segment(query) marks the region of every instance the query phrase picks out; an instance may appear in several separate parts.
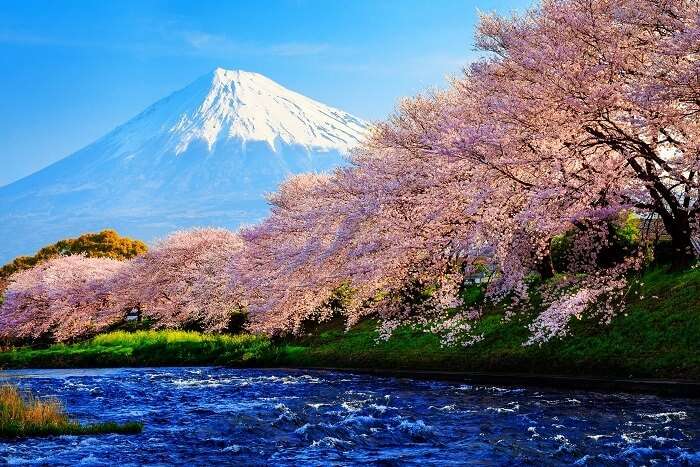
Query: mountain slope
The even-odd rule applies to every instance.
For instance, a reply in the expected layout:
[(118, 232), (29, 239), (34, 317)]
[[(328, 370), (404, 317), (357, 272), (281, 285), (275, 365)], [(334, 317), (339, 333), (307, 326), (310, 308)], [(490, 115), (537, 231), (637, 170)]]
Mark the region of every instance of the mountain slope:
[(263, 194), (273, 190), (286, 177), (293, 173), (328, 170), (342, 163), (344, 154), (363, 138), (368, 126), (360, 119), (291, 91), (257, 73), (218, 69), (186, 87), (159, 101), (134, 118), (85, 148), (32, 175), (0, 189), (0, 237), (5, 239), (0, 248), (0, 262), (19, 254), (30, 253), (39, 247), (63, 237), (108, 227), (115, 228), (124, 234), (150, 240), (175, 229), (199, 225), (218, 225), (232, 228), (261, 218), (267, 212)]

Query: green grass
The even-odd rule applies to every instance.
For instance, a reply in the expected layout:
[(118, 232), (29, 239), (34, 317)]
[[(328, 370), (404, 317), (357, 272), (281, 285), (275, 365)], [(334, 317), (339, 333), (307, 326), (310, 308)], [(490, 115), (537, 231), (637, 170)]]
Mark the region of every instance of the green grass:
[(143, 424), (139, 422), (128, 422), (121, 424), (113, 422), (108, 422), (84, 425), (77, 422), (68, 422), (64, 424), (26, 425), (11, 423), (0, 425), (0, 438), (10, 439), (15, 438), (40, 437), (50, 436), (73, 435), (79, 436), (84, 435), (121, 434), (138, 434), (142, 432)]
[(266, 356), (271, 354), (271, 344), (268, 338), (250, 335), (210, 335), (194, 332), (162, 330), (164, 331), (140, 331), (132, 332), (118, 331), (98, 336), (85, 342), (70, 345), (56, 344), (44, 349), (35, 349), (23, 348), (0, 353), (0, 366), (7, 368), (46, 367), (110, 367), (133, 366), (198, 365), (212, 364), (217, 365), (246, 365), (248, 361), (262, 362)]
[(370, 368), (507, 372), (539, 374), (561, 374), (581, 376), (642, 377), (657, 378), (700, 379), (700, 270), (672, 274), (657, 270), (645, 274), (639, 294), (645, 299), (635, 299), (606, 326), (592, 319), (572, 322), (570, 336), (553, 340), (541, 346), (522, 346), (528, 336), (527, 325), (533, 316), (522, 316), (507, 322), (502, 321), (502, 314), (496, 311), (483, 317), (476, 326), (476, 334), (483, 334), (484, 339), (470, 347), (441, 347), (438, 337), (409, 329), (400, 329), (389, 341), (376, 343), (377, 334), (373, 323), (365, 322), (346, 333), (338, 326), (330, 326), (299, 342), (288, 343), (280, 354), (284, 364), (295, 366), (365, 367)]
[(129, 422), (121, 424), (109, 422), (85, 425), (69, 418), (60, 402), (55, 399), (39, 400), (30, 393), (20, 391), (16, 385), (2, 385), (0, 389), (0, 438), (13, 438), (60, 435), (93, 435), (113, 433), (122, 434), (136, 434), (142, 432), (143, 424), (138, 422)]
[(668, 378), (700, 380), (700, 269), (680, 273), (667, 273), (661, 270), (648, 271), (639, 292), (645, 299), (634, 299), (606, 327), (593, 320), (574, 321), (570, 337), (553, 340), (541, 346), (522, 346), (528, 335), (527, 325), (533, 317), (526, 314), (505, 323), (497, 309), (483, 317), (476, 326), (476, 332), (485, 336), (482, 341), (468, 348), (456, 347), (443, 348), (436, 336), (405, 328), (400, 328), (390, 340), (378, 342), (375, 323), (367, 320), (345, 333), (341, 322), (320, 326), (308, 337), (273, 344), (268, 338), (249, 335), (206, 335), (194, 332), (164, 331), (115, 332), (99, 336), (87, 342), (70, 345), (55, 345), (45, 349), (21, 349), (0, 353), (0, 367), (83, 367), (183, 365), (278, 366), (503, 372), (646, 378)]

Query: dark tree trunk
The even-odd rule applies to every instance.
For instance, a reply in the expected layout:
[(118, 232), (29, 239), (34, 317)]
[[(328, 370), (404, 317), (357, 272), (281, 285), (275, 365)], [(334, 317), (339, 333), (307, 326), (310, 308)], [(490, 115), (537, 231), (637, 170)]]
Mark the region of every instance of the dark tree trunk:
[(552, 259), (551, 252), (551, 248), (548, 246), (544, 256), (541, 260), (537, 262), (536, 267), (537, 272), (538, 272), (543, 280), (546, 280), (554, 277), (555, 271)]
[(691, 266), (696, 259), (695, 252), (691, 239), (691, 230), (689, 220), (687, 215), (677, 215), (668, 222), (665, 216), (663, 218), (665, 227), (671, 238), (671, 242), (673, 253), (671, 268), (676, 271), (683, 270)]
[(648, 160), (644, 168), (631, 159), (630, 166), (639, 174), (641, 179), (649, 183), (648, 190), (654, 202), (654, 210), (662, 219), (665, 228), (671, 239), (673, 253), (671, 266), (673, 270), (682, 270), (688, 268), (695, 260), (695, 252), (691, 239), (690, 216), (688, 209), (691, 200), (690, 189), (687, 190), (683, 200), (679, 199), (673, 191), (664, 184), (653, 165)]

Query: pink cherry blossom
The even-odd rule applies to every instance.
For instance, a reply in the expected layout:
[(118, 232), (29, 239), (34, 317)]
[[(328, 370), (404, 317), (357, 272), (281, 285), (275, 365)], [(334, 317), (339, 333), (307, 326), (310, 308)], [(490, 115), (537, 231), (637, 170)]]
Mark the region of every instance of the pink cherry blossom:
[(226, 229), (191, 229), (176, 232), (159, 242), (146, 253), (130, 261), (110, 283), (110, 312), (117, 314), (133, 308), (138, 308), (144, 318), (152, 319), (157, 327), (176, 328), (195, 324), (212, 333), (227, 329), (232, 313), (239, 310), (240, 305), (229, 284), (230, 280), (226, 272), (228, 264), (241, 246), (241, 239), (234, 233)]
[(63, 341), (91, 335), (101, 331), (122, 319), (123, 315), (119, 313), (106, 312), (106, 305), (109, 300), (111, 281), (125, 268), (125, 263), (105, 258), (88, 258), (76, 255), (55, 258), (33, 268), (13, 275), (6, 293), (5, 300), (0, 309), (0, 337), (13, 340), (26, 340), (45, 339)]

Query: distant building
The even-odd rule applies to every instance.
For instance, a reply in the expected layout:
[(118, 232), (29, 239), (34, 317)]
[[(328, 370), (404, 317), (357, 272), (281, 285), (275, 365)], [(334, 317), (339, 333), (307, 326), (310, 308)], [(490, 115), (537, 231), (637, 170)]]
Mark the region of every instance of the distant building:
[(126, 322), (139, 321), (141, 321), (141, 311), (138, 307), (134, 307), (127, 312), (125, 319)]
[(464, 284), (467, 285), (488, 283), (496, 270), (489, 257), (483, 255), (474, 259), (466, 269), (464, 279)]

